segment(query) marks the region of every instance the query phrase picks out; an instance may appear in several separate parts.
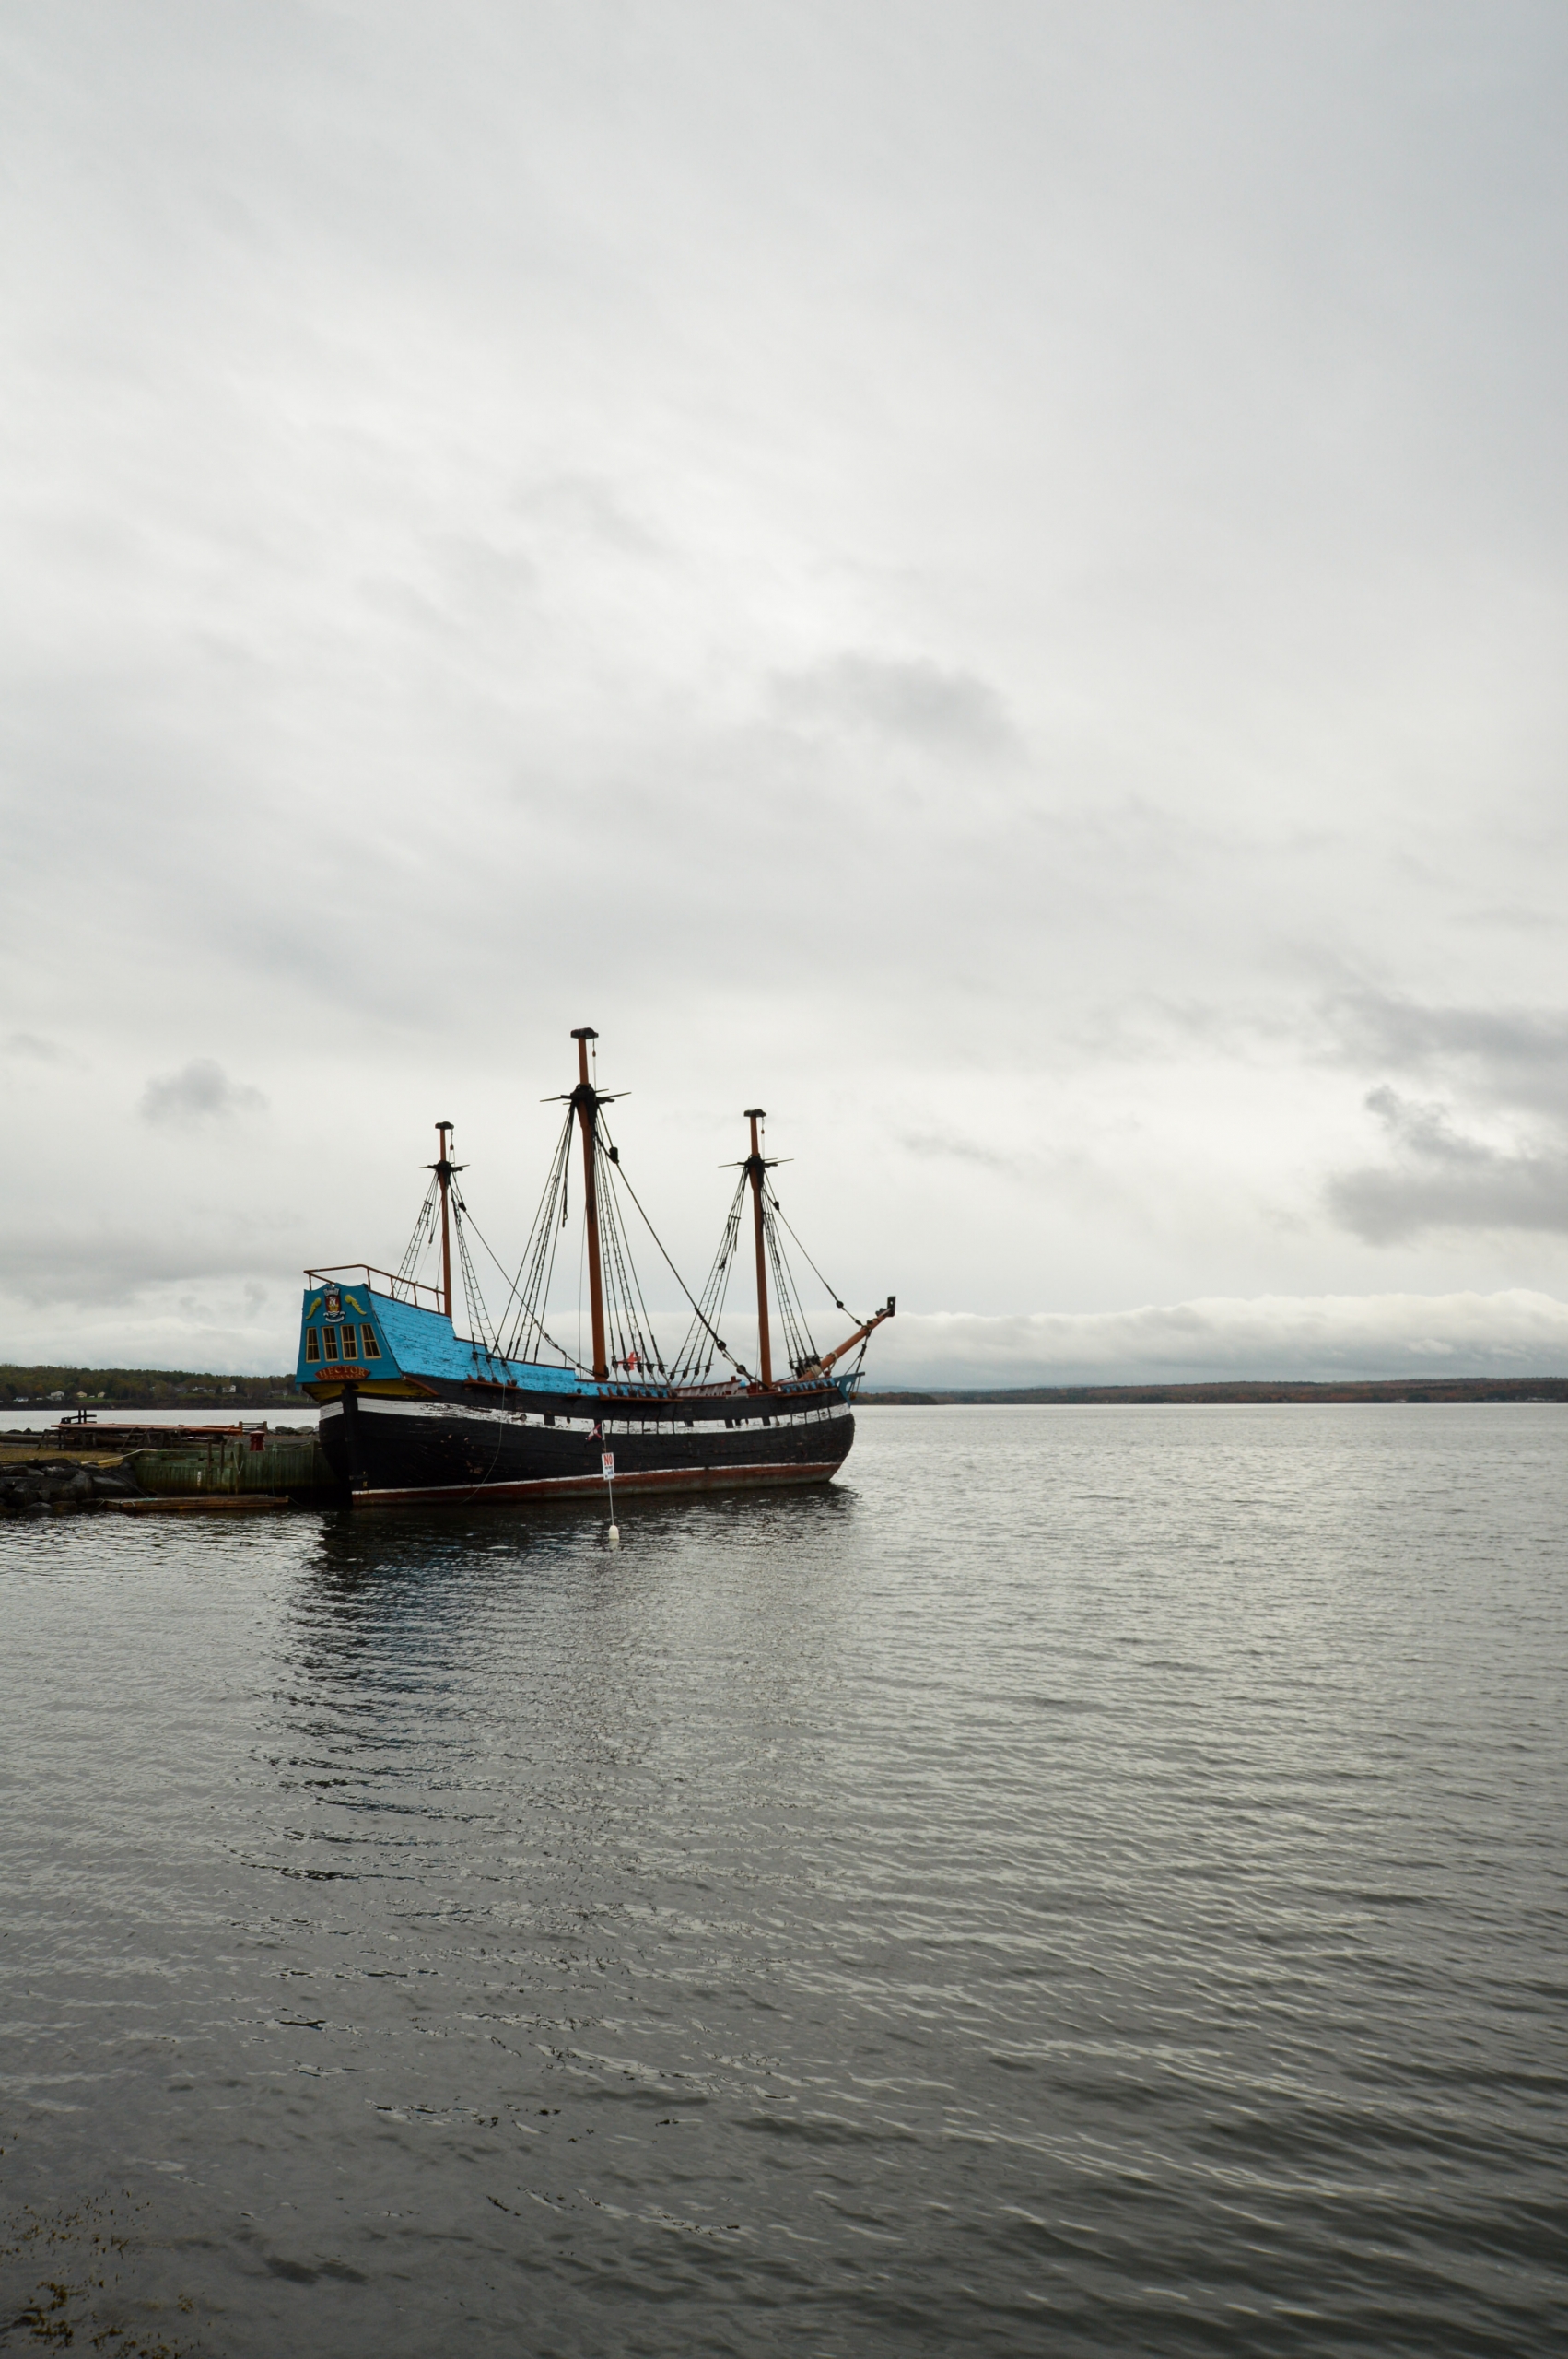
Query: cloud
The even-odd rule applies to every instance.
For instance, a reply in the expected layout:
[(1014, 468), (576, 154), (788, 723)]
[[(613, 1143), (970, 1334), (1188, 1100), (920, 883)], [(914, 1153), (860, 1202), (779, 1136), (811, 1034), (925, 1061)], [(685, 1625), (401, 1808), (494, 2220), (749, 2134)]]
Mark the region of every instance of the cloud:
[(895, 660), (850, 652), (801, 671), (774, 675), (772, 698), (775, 712), (796, 726), (875, 734), (932, 752), (994, 757), (1018, 750), (1021, 739), (1003, 699), (985, 680), (964, 669), (945, 668), (927, 659)]
[(985, 1317), (961, 1313), (898, 1314), (872, 1341), (868, 1380), (874, 1386), (929, 1383), (954, 1387), (1291, 1378), (1307, 1380), (1408, 1375), (1549, 1373), (1568, 1368), (1568, 1303), (1538, 1292), (1518, 1289), (1492, 1294), (1215, 1297), (1112, 1312)]
[[(14, 1048), (0, 1074), (30, 1149), (10, 1170), (6, 1221), (21, 1242), (137, 1229), (151, 1270), (252, 1268), (263, 1247), (210, 1235), (205, 1205), (296, 1221), (272, 1259), (396, 1250), (434, 1108), (465, 1118), (493, 1229), (536, 1153), (533, 1100), (571, 1077), (568, 1027), (595, 1018), (642, 1140), (641, 1189), (686, 1266), (704, 1264), (702, 1173), (733, 1152), (732, 1109), (788, 1106), (796, 1173), (839, 1175), (811, 1227), (849, 1299), (884, 1289), (989, 1310), (1383, 1286), (1365, 1237), (1417, 1234), (1435, 1191), (1529, 1202), (1567, 1106), (1559, 942), (1563, 897), (1560, 225), (1568, 153), (1556, 130), (1568, 17), (1540, 6), (1012, 8), (996, 41), (934, 0), (801, 12), (691, 0), (621, 53), (597, 11), (481, 6), (444, 42), (412, 2), (258, 12), (60, 6), (17, 11), (1, 86), (9, 371), (0, 511), (15, 548), (0, 642), (3, 1021), (80, 1055), (79, 1068)], [(1566, 1287), (1560, 1232), (1457, 1226), (1397, 1273), (1400, 1285)], [(1370, 1129), (1359, 1100), (1375, 1082), (1442, 1105), (1472, 1156)], [(1321, 993), (1349, 977), (1376, 983), (1338, 1009), (1327, 1056)], [(188, 1065), (193, 1028), (221, 1064)]]
[(1029, 1180), (1038, 1178), (1039, 1158), (1007, 1153), (968, 1136), (954, 1133), (905, 1131), (898, 1134), (897, 1144), (904, 1152), (920, 1158), (945, 1157), (977, 1167), (1012, 1179)]
[(605, 547), (636, 558), (659, 558), (666, 554), (665, 543), (633, 512), (610, 479), (585, 471), (561, 475), (519, 491), (512, 505), (527, 520), (572, 538), (596, 541)]
[(239, 1204), (197, 1208), (186, 1204), (177, 1224), (146, 1218), (137, 1226), (90, 1220), (12, 1225), (0, 1231), (0, 1296), (31, 1312), (125, 1307), (157, 1285), (271, 1284), (301, 1262), (282, 1220)]
[(70, 1050), (54, 1041), (29, 1032), (18, 1031), (9, 1034), (0, 1045), (0, 1050), (5, 1056), (41, 1063), (61, 1065), (77, 1062)]
[(1420, 1075), (1440, 1075), (1488, 1102), (1534, 1108), (1568, 1118), (1568, 1015), (1559, 1009), (1427, 1005), (1397, 994), (1364, 991), (1340, 995), (1328, 1011), (1342, 1057), (1351, 1062)]
[(227, 1120), (238, 1114), (259, 1111), (267, 1104), (263, 1093), (252, 1086), (231, 1081), (216, 1060), (204, 1057), (191, 1061), (178, 1074), (148, 1079), (138, 1108), (143, 1120), (155, 1124), (191, 1124), (211, 1120)]
[(1445, 1105), (1411, 1103), (1386, 1085), (1370, 1093), (1365, 1103), (1386, 1126), (1396, 1151), (1393, 1165), (1364, 1167), (1331, 1175), (1324, 1191), (1333, 1217), (1369, 1243), (1381, 1246), (1402, 1242), (1435, 1229), (1529, 1230), (1568, 1233), (1568, 1148), (1560, 1144), (1538, 1151), (1508, 1152), (1456, 1130)]
[[(1480, 1232), (1568, 1236), (1568, 1015), (1557, 1008), (1427, 1003), (1395, 992), (1363, 990), (1340, 994), (1328, 1010), (1339, 1060), (1440, 1085), (1444, 1096), (1417, 1100), (1383, 1081), (1363, 1100), (1383, 1129), (1391, 1154), (1387, 1162), (1338, 1168), (1328, 1176), (1322, 1196), (1332, 1218), (1348, 1232), (1378, 1248), (1438, 1235)], [(1494, 1129), (1499, 1118), (1517, 1134), (1505, 1142), (1480, 1134), (1462, 1111), (1468, 1106)]]
[(295, 1286), (217, 1277), (205, 1280), (183, 1278), (146, 1285), (124, 1298), (108, 1296), (40, 1307), (6, 1303), (0, 1311), (0, 1359), (15, 1365), (76, 1364), (92, 1367), (191, 1367), (245, 1374), (275, 1373), (293, 1367), (297, 1344), (298, 1294)]

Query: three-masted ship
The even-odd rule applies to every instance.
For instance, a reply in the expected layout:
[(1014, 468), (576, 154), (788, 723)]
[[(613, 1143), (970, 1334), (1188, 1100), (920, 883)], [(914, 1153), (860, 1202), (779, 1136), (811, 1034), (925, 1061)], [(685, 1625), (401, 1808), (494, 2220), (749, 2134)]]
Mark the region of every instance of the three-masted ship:
[[(854, 1438), (853, 1403), (870, 1334), (895, 1310), (893, 1297), (835, 1347), (819, 1352), (812, 1337), (786, 1238), (825, 1285), (784, 1218), (763, 1147), (763, 1109), (748, 1109), (749, 1144), (712, 1267), (696, 1296), (685, 1287), (631, 1187), (605, 1117), (617, 1094), (601, 1094), (590, 1071), (593, 1027), (577, 1028), (578, 1075), (536, 1214), (515, 1273), (495, 1263), (509, 1290), (498, 1318), (486, 1309), (470, 1240), (490, 1254), (458, 1186), (451, 1121), (439, 1122), (432, 1178), (407, 1251), (396, 1274), (362, 1264), (307, 1271), (297, 1381), (319, 1402), (321, 1444), (347, 1500), (357, 1507), (603, 1496), (608, 1481), (623, 1493), (683, 1492), (826, 1482), (841, 1467)], [(559, 1243), (568, 1227), (575, 1131), (580, 1143), (582, 1256), (586, 1268), (591, 1366), (557, 1343), (545, 1327)], [(687, 1300), (690, 1322), (673, 1360), (661, 1357), (629, 1248), (627, 1207), (638, 1215)], [(755, 1259), (757, 1352), (755, 1370), (732, 1354), (720, 1332), (748, 1213)], [(422, 1262), (439, 1249), (439, 1285), (419, 1279)], [(454, 1270), (465, 1316), (455, 1315)], [(854, 1317), (829, 1286), (837, 1312)]]

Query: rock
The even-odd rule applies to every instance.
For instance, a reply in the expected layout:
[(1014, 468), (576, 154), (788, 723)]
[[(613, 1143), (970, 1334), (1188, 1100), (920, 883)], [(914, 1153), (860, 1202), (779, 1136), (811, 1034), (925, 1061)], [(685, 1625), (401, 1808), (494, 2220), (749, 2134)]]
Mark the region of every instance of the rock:
[(123, 1467), (98, 1467), (91, 1472), (92, 1487), (95, 1496), (102, 1497), (133, 1497), (144, 1496), (130, 1471)]
[(36, 1459), (0, 1473), (0, 1516), (8, 1517), (49, 1511), (63, 1513), (90, 1509), (102, 1499), (145, 1496), (126, 1464), (89, 1466), (57, 1460)]

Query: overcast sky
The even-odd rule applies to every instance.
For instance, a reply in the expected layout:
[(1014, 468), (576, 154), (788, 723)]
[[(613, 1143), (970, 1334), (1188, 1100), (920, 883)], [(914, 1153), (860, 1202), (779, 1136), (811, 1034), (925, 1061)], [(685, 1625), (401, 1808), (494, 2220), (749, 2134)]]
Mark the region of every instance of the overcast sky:
[(573, 1074), (572, 1026), (594, 1023), (626, 1166), (681, 1260), (707, 1264), (753, 1103), (766, 1105), (785, 1210), (848, 1301), (900, 1296), (872, 1374), (940, 1378), (1568, 1367), (1564, 351), (1568, 286), (1568, 14), (1558, 0), (680, 0), (682, 5), (13, 0), (0, 23), (5, 541), (0, 1356), (260, 1368), (292, 1363), (301, 1263), (400, 1254), (440, 1116), (455, 1120), (474, 1212), (503, 1253), (521, 1243)]

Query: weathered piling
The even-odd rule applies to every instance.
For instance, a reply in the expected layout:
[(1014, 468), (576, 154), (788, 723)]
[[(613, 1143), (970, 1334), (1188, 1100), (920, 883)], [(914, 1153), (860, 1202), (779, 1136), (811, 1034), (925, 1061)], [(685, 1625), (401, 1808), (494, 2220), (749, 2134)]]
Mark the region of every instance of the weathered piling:
[(301, 1503), (335, 1496), (335, 1484), (313, 1426), (272, 1431), (260, 1427), (247, 1430), (189, 1429), (132, 1452), (127, 1462), (141, 1490), (156, 1496), (197, 1500), (246, 1495), (285, 1496)]

